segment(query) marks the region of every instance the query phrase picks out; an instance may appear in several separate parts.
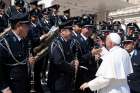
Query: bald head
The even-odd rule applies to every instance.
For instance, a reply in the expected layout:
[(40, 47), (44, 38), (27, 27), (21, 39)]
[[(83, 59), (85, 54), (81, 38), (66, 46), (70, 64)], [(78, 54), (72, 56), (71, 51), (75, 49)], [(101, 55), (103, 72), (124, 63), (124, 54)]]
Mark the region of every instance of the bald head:
[(120, 45), (121, 41), (121, 36), (120, 38), (119, 34), (115, 33), (111, 33), (107, 36), (106, 41), (106, 45), (108, 49), (110, 49), (115, 46)]

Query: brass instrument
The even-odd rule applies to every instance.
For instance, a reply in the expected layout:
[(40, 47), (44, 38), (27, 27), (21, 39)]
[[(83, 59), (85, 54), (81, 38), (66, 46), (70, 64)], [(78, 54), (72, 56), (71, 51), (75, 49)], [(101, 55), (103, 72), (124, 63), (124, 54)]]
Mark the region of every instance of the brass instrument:
[[(59, 29), (53, 29), (56, 31), (49, 31), (48, 33), (41, 36), (40, 39), (41, 42), (39, 46), (35, 47), (33, 50), (34, 53), (38, 55), (37, 56), (39, 56), (41, 52), (42, 53), (46, 50), (47, 50), (49, 45), (56, 36), (57, 38), (58, 32), (57, 30)], [(39, 52), (40, 52), (40, 53), (39, 54)], [(39, 57), (37, 57), (37, 58), (38, 58)]]
[[(58, 33), (57, 34), (57, 29), (53, 30), (55, 31), (51, 31), (46, 34), (44, 34), (41, 38), (40, 36), (40, 41), (41, 41), (40, 45), (34, 48), (33, 51), (35, 54), (35, 55), (34, 57), (37, 62), (39, 60), (46, 55), (48, 48), (49, 45), (52, 41), (57, 35)], [(31, 87), (30, 93), (36, 93), (35, 86), (35, 82), (34, 78), (35, 80), (34, 75), (34, 64), (29, 64), (30, 67), (31, 79), (30, 83)], [(29, 55), (31, 55), (31, 48), (29, 48)], [(29, 46), (31, 46), (31, 42), (29, 42)]]
[[(30, 73), (31, 77), (30, 75), (31, 79), (30, 82), (31, 88), (30, 89), (30, 93), (36, 93), (35, 86), (35, 80), (34, 73), (35, 75), (34, 70), (34, 64), (32, 64), (28, 63), (29, 68), (27, 69), (30, 69)], [(29, 41), (28, 44), (28, 51), (29, 57), (32, 57), (33, 56), (31, 52), (31, 41)]]
[[(35, 54), (34, 58), (37, 60), (35, 61), (39, 60), (46, 55), (48, 48), (48, 47), (54, 38), (57, 37), (58, 33), (58, 29), (55, 29), (54, 32), (51, 28), (52, 31), (48, 32), (48, 33), (43, 35), (40, 39), (41, 42), (40, 45), (39, 45), (33, 49), (33, 51)], [(30, 86), (31, 85), (30, 93), (37, 93), (37, 91), (35, 89), (35, 80), (34, 73), (35, 75), (34, 70), (34, 64), (29, 64), (29, 61), (28, 64), (29, 73), (31, 76)], [(2, 33), (0, 33), (0, 39), (3, 38), (8, 31), (12, 31), (10, 29), (12, 28), (9, 28)], [(31, 42), (28, 42), (29, 47), (28, 50), (29, 57), (32, 56), (31, 51)]]

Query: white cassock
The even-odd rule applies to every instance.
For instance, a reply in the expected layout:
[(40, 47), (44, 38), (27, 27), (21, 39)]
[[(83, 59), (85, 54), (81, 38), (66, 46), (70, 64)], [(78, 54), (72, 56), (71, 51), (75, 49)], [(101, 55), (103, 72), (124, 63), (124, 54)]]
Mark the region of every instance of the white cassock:
[(127, 83), (127, 78), (128, 74), (133, 73), (133, 71), (130, 57), (126, 50), (123, 49), (118, 46), (116, 46), (111, 49), (110, 49), (108, 54), (103, 58), (103, 61), (98, 70), (96, 74), (97, 77), (93, 80), (89, 82), (88, 83), (89, 88), (93, 91), (97, 90), (100, 93), (130, 93), (130, 91), (129, 87)]
[(104, 46), (101, 48), (102, 50), (101, 54), (100, 52), (101, 58), (102, 60), (109, 52)]

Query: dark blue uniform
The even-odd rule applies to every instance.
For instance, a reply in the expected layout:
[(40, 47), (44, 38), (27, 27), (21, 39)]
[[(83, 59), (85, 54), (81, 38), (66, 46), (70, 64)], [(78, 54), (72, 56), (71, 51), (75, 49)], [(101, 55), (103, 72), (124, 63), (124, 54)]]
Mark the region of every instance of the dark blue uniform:
[(43, 33), (41, 26), (37, 23), (34, 23), (34, 25), (32, 24), (30, 25), (30, 29), (28, 34), (28, 38), (31, 40), (32, 46), (33, 48), (39, 45), (40, 43), (40, 36), (44, 34)]
[(42, 30), (46, 33), (48, 33), (50, 30), (52, 26), (50, 20), (47, 20), (44, 18), (41, 19)]
[(66, 43), (62, 37), (58, 37), (57, 39), (53, 41), (49, 50), (50, 50), (50, 66), (49, 73), (48, 82), (51, 92), (52, 93), (72, 93), (73, 85), (74, 69), (74, 68), (70, 63), (73, 59), (74, 61), (73, 56), (70, 48), (71, 42), (72, 41), (67, 41)]
[[(43, 34), (41, 30), (42, 30), (39, 24), (34, 24), (36, 25), (35, 27), (32, 23), (31, 26), (31, 27), (28, 34), (28, 39), (31, 41), (32, 47), (33, 48), (37, 47), (40, 43), (40, 36)], [(34, 68), (35, 74), (34, 78), (35, 76), (35, 88), (37, 92), (38, 93), (43, 93), (42, 90), (41, 84), (40, 80), (41, 80), (40, 74), (41, 74), (42, 67), (44, 60), (44, 56), (42, 59), (38, 60), (37, 61), (35, 65), (35, 70)], [(34, 53), (33, 53), (34, 55), (36, 54)]]
[(131, 93), (140, 93), (140, 51), (138, 50), (134, 50), (134, 54), (132, 56), (131, 54), (132, 58), (131, 59), (134, 72), (135, 73), (130, 74), (128, 77), (128, 81), (131, 91)]
[(29, 12), (30, 14), (35, 13), (37, 15), (40, 20), (42, 20), (40, 19), (44, 16), (42, 16), (42, 12), (38, 9), (33, 9)]
[(0, 90), (1, 90), (9, 86), (11, 89), (13, 93), (29, 93), (28, 90), (28, 78), (27, 63), (28, 51), (25, 45), (24, 44), (23, 40), (20, 40), (20, 42), (12, 31), (9, 31), (4, 37), (1, 41), (0, 44)]
[(11, 8), (10, 6), (6, 12), (7, 16), (10, 17), (15, 15), (19, 13), (27, 13), (26, 7), (25, 9), (24, 7), (19, 10), (16, 9), (16, 6), (11, 6)]
[(62, 21), (60, 16), (58, 15), (54, 16), (50, 16), (50, 19), (51, 23), (53, 26), (57, 26), (62, 25)]
[[(82, 54), (81, 55), (83, 56), (79, 57), (80, 63), (80, 65), (85, 67), (89, 69), (88, 70), (82, 69), (80, 67), (78, 75), (77, 79), (78, 77), (77, 82), (77, 88), (79, 88), (81, 84), (84, 84), (82, 83), (87, 82), (95, 78), (95, 74), (97, 70), (97, 65), (95, 61), (94, 57), (92, 57), (91, 50), (94, 46), (94, 43), (89, 37), (86, 41), (80, 34), (78, 37), (78, 40), (80, 44), (82, 52), (81, 51)], [(87, 93), (90, 93), (88, 91), (87, 89)], [(81, 93), (80, 91), (79, 93)]]
[(4, 31), (8, 26), (8, 19), (7, 21), (8, 17), (5, 13), (1, 18), (0, 16), (0, 33)]

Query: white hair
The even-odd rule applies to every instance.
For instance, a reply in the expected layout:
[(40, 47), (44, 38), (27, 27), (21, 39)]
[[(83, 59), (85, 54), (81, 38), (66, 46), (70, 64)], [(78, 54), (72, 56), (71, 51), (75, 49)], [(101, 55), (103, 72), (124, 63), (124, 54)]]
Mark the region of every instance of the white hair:
[(120, 38), (119, 34), (115, 33), (111, 33), (108, 35), (112, 42), (117, 45), (120, 45), (121, 41), (121, 36)]

